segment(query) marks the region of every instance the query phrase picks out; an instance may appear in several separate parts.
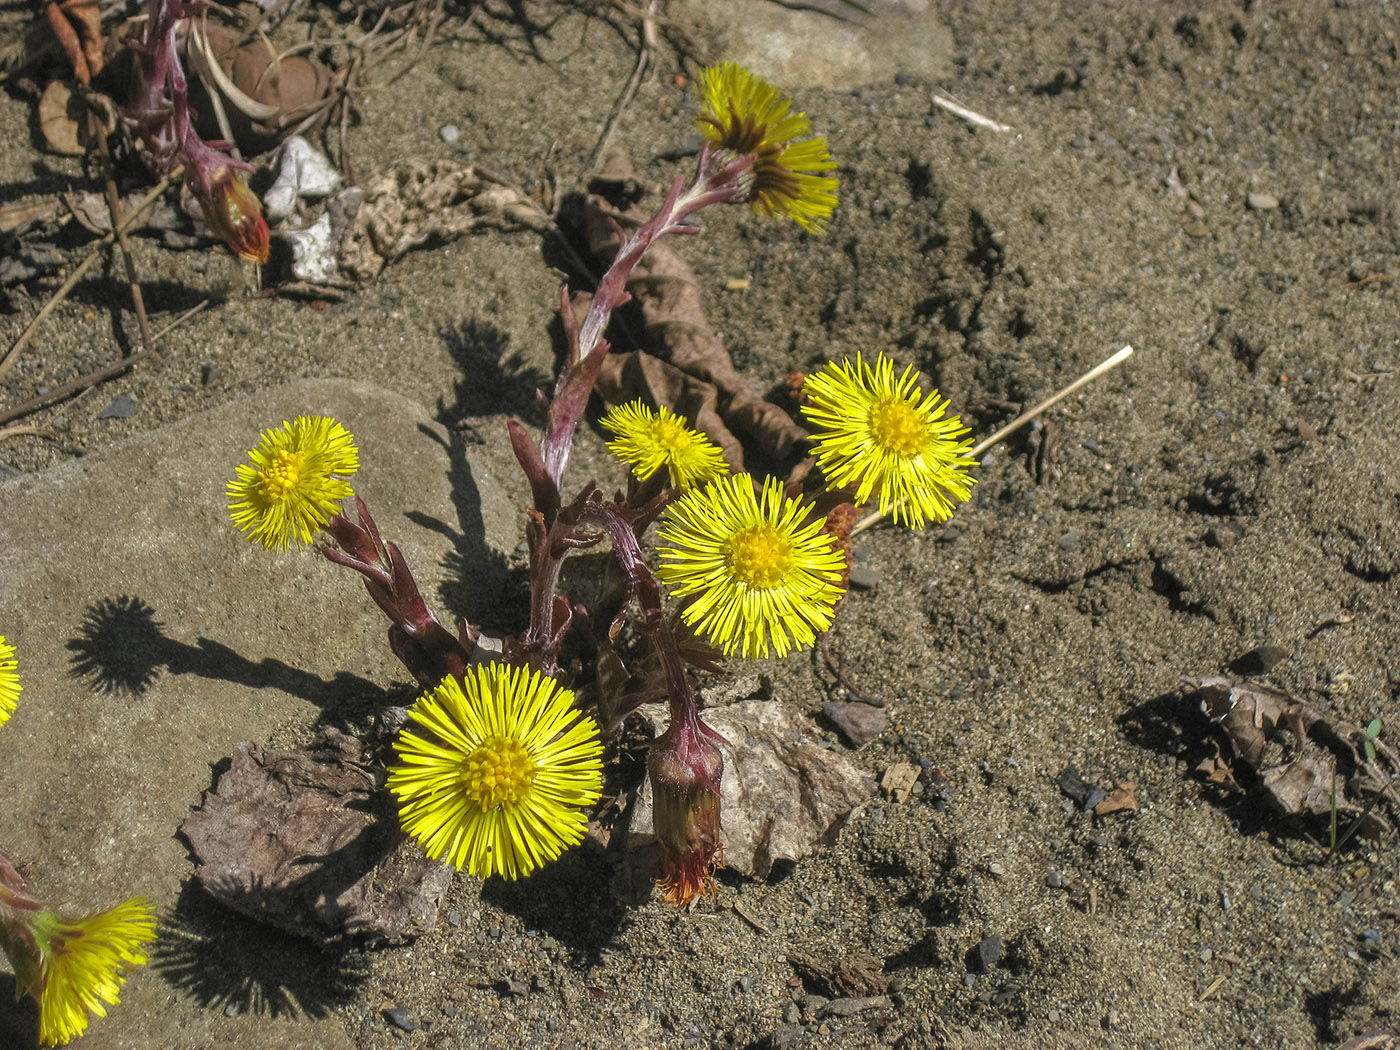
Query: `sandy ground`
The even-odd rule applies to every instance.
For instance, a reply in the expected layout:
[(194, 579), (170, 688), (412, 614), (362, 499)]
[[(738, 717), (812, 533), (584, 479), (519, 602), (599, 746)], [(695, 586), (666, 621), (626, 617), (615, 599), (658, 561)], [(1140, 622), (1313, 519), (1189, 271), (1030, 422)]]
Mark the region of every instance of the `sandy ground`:
[[(917, 533), (880, 526), (861, 538), (861, 558), (880, 580), (844, 601), (835, 640), (858, 684), (888, 701), (889, 728), (852, 756), (869, 773), (923, 759), (931, 785), (903, 803), (876, 799), (822, 852), (759, 883), (722, 875), (717, 903), (680, 915), (656, 899), (632, 906), (607, 891), (619, 858), (583, 847), (525, 884), (456, 880), (441, 929), (410, 946), (326, 962), (334, 978), (291, 986), (274, 936), (227, 963), (239, 980), (339, 1018), (356, 1047), (752, 1046), (1313, 1047), (1400, 1025), (1400, 855), (1394, 835), (1324, 858), (1325, 820), (1275, 816), (1254, 791), (1236, 796), (1204, 784), (1193, 768), (1209, 751), (1210, 728), (1179, 676), (1215, 672), (1261, 644), (1282, 648), (1269, 679), (1335, 719), (1400, 727), (1394, 660), (1400, 649), (1397, 267), (1400, 22), (1387, 4), (1020, 4), (880, 4), (872, 33), (927, 34), (922, 67), (886, 62), (798, 71), (791, 86), (841, 162), (842, 204), (822, 239), (730, 209), (681, 247), (698, 272), (714, 324), (756, 390), (846, 353), (884, 351), (921, 368), (983, 434), (1128, 342), (1134, 359), (1045, 416), (1039, 459), (1026, 431), (987, 453), (973, 500), (948, 527)], [(183, 327), (162, 361), (28, 419), (62, 436), (6, 440), (0, 462), (34, 472), (296, 377), (346, 376), (417, 399), (452, 428), (503, 410), (531, 417), (531, 391), (553, 369), (559, 258), (538, 235), (488, 232), (410, 256), (340, 304), (247, 296), (249, 273), (220, 250), (176, 252), (136, 239), (149, 306), (164, 317), (212, 296), (218, 304)], [(363, 98), (349, 142), (358, 169), (461, 151), (529, 188), (555, 173), (565, 194), (581, 190), (587, 157), (635, 60), (630, 27), (566, 5), (496, 3), (442, 38), (397, 85)], [(135, 332), (118, 266), (108, 266), (58, 310), (0, 390), (7, 405), (115, 357)], [(665, 46), (616, 131), (649, 187), (669, 181), (693, 111), (681, 56)], [(848, 1017), (823, 1016), (785, 958), (798, 951), (832, 958), (867, 951), (896, 979), (887, 1002)], [(87, 186), (78, 164), (35, 149), (30, 103), (14, 90), (0, 104), (0, 197)], [(845, 694), (816, 659), (761, 665), (777, 696), (819, 716), (823, 702)], [(1078, 810), (1055, 781), (1067, 764), (1102, 786), (1134, 781), (1140, 811), (1097, 817)], [(700, 58), (743, 56), (742, 31), (674, 4)], [(757, 62), (782, 62), (781, 33), (837, 33), (812, 13), (789, 12), (751, 48)], [(0, 334), (13, 339), (53, 286), (45, 281), (5, 290)], [(937, 87), (1013, 130), (974, 128), (931, 104)], [(991, 934), (1004, 946), (989, 972), (969, 972), (968, 951)], [(119, 396), (138, 406), (128, 419), (97, 418)], [(152, 1032), (149, 1046), (184, 1046), (176, 1032)]]

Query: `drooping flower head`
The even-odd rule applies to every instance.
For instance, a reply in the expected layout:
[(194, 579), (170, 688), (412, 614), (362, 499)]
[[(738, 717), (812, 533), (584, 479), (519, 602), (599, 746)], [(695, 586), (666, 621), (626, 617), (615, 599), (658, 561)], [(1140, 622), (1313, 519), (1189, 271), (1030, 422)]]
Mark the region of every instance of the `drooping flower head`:
[(972, 442), (959, 416), (944, 417), (948, 402), (932, 390), (926, 397), (917, 386), (921, 374), (910, 365), (896, 380), (892, 360), (881, 353), (872, 368), (858, 354), (854, 363), (848, 360), (830, 363), (804, 381), (802, 413), (819, 429), (814, 435), (816, 458), (832, 489), (855, 487), (854, 503), (861, 504), (877, 494), (880, 512), (914, 527), (921, 527), (927, 519), (944, 522), (952, 516), (955, 502), (967, 501), (975, 480), (966, 473), (976, 463), (969, 454)]
[(671, 487), (685, 489), (729, 473), (720, 449), (706, 434), (687, 428), (685, 420), (664, 406), (654, 410), (639, 400), (615, 406), (600, 421), (601, 425), (615, 435), (615, 440), (608, 443), (609, 452), (629, 464), (638, 480), (646, 481), (664, 466), (668, 470)]
[(824, 137), (807, 138), (813, 129), (805, 114), (792, 112), (792, 100), (770, 84), (735, 63), (727, 62), (706, 68), (695, 85), (702, 107), (696, 125), (717, 150), (756, 157), (746, 178), (751, 182), (746, 198), (757, 213), (787, 215), (812, 234), (822, 232), (837, 203), (837, 179), (815, 174), (836, 168)]
[(235, 525), (253, 540), (272, 550), (285, 550), (293, 540), (304, 545), (337, 513), (339, 503), (354, 492), (344, 477), (358, 470), (358, 453), (352, 436), (340, 423), (329, 417), (301, 416), (277, 430), (264, 431), (258, 446), (247, 454), (252, 463), (237, 466), (236, 478), (228, 484), (229, 510)]
[(229, 164), (216, 165), (202, 181), (191, 180), (204, 217), (213, 232), (241, 257), (260, 263), (266, 263), (270, 253), (270, 232), (258, 198), (248, 186), (245, 173)]
[(778, 480), (766, 479), (760, 500), (755, 494), (751, 476), (742, 473), (687, 492), (667, 509), (658, 535), (659, 577), (679, 597), (690, 599), (682, 608), (682, 620), (701, 631), (727, 655), (737, 650), (744, 656), (766, 656), (771, 650), (782, 656), (795, 647), (805, 647), (832, 624), (835, 605), (843, 593), (841, 585), (844, 557), (822, 528), (825, 518), (808, 521), (812, 507), (784, 496)]
[(700, 719), (692, 706), (689, 717), (673, 719), (666, 731), (653, 742), (648, 754), (648, 771), (652, 790), (654, 831), (663, 849), (663, 875), (659, 881), (664, 899), (680, 907), (688, 905), (699, 893), (714, 893), (712, 872), (717, 865), (722, 865), (720, 788), (724, 765), (723, 757), (717, 745), (725, 741)]
[(483, 878), (498, 874), (512, 880), (529, 874), (582, 840), (587, 822), (582, 810), (599, 800), (602, 787), (601, 745), (596, 722), (573, 708), (573, 693), (530, 669), (497, 663), (469, 668), (461, 682), (450, 676), (416, 702), (394, 747), (400, 761), (388, 770), (387, 786), (399, 802), (402, 827), (423, 845), (427, 854)]
[(16, 708), (19, 694), (22, 690), (14, 647), (6, 643), (5, 637), (0, 634), (0, 726), (4, 725)]
[(12, 909), (0, 904), (0, 944), (15, 970), (17, 994), (35, 997), (40, 1007), (40, 1044), (56, 1047), (84, 1033), (89, 1023), (89, 1015), (106, 1016), (106, 1006), (118, 1004), (127, 969), (145, 964), (149, 960), (143, 946), (156, 937), (153, 907), (147, 898), (134, 898), (110, 910), (71, 920), (46, 909)]

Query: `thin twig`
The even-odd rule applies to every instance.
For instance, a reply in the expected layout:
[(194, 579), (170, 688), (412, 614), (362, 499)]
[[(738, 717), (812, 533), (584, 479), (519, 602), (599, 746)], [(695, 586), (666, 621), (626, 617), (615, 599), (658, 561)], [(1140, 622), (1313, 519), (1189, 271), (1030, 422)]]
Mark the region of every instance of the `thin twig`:
[(56, 430), (45, 427), (26, 425), (17, 425), (8, 427), (0, 428), (0, 441), (16, 436), (27, 435), (37, 436), (56, 441), (60, 436)]
[[(969, 455), (975, 458), (1058, 402), (1081, 388), (1099, 376), (1115, 367), (1134, 353), (1133, 347), (1127, 345), (1068, 385), (1023, 413), (972, 448)], [(852, 530), (853, 537), (883, 519), (885, 515), (878, 511), (860, 520)]]
[(622, 116), (631, 103), (644, 75), (650, 56), (648, 41), (655, 37), (654, 20), (656, 0), (650, 0), (643, 15), (637, 62), (632, 75), (615, 103), (601, 136), (590, 158), (587, 170), (593, 172), (610, 144)]
[[(0, 381), (13, 369), (17, 353), (27, 345), (40, 324), (69, 294), (83, 276), (99, 259), (102, 247), (113, 242), (116, 235), (114, 230), (101, 238), (88, 255), (74, 270), (0, 359)], [(131, 212), (119, 226), (118, 230), (128, 228), (142, 216), (145, 212), (183, 172), (182, 166), (164, 178)]]
[(49, 406), (117, 375), (146, 359), (156, 357), (155, 347), (162, 338), (200, 310), (207, 306), (211, 300), (205, 299), (181, 315), (152, 337), (150, 348), (117, 361), (79, 377), (44, 394), (16, 406), (7, 412), (0, 414), (0, 423), (5, 423)]
[(944, 95), (933, 93), (932, 102), (937, 106), (975, 125), (985, 127), (998, 132), (1008, 132), (1014, 130), (1011, 126), (1003, 124), (980, 114)]
[[(97, 150), (103, 171), (105, 192), (112, 228), (123, 259), (133, 304), (140, 332), (142, 348), (149, 351), (151, 347), (151, 333), (142, 290), (122, 219), (120, 199), (114, 176), (110, 146), (105, 132), (96, 115), (90, 113), (88, 117), (93, 136), (97, 139)], [(159, 361), (159, 355), (154, 355), (155, 359)]]

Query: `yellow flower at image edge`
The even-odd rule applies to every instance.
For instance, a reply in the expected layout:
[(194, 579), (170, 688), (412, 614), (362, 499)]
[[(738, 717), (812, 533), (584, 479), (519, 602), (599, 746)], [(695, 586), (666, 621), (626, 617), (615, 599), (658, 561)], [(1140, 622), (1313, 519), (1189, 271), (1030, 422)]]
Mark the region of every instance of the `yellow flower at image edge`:
[(690, 598), (681, 610), (684, 622), (699, 629), (727, 655), (738, 649), (742, 656), (777, 654), (784, 657), (792, 648), (809, 646), (833, 622), (835, 605), (841, 596), (844, 556), (830, 535), (821, 531), (826, 518), (807, 521), (811, 507), (783, 496), (780, 483), (772, 477), (764, 483), (761, 498), (755, 495), (751, 475), (741, 474), (688, 492), (667, 509), (658, 535), (659, 577), (677, 597)]
[(0, 634), (0, 726), (4, 725), (16, 709), (19, 695), (22, 690), (14, 647), (6, 643), (5, 637)]
[(587, 823), (582, 809), (597, 802), (602, 792), (602, 747), (596, 722), (573, 708), (573, 693), (530, 669), (495, 663), (469, 669), (462, 683), (450, 676), (416, 702), (394, 747), (400, 762), (388, 770), (387, 786), (399, 802), (402, 828), (421, 843), (429, 856), (484, 878), (498, 873), (508, 879), (526, 876), (582, 840)]
[(31, 995), (40, 1003), (40, 1042), (46, 1046), (57, 1046), (85, 1033), (90, 1013), (105, 1018), (107, 1006), (119, 1003), (119, 992), (125, 981), (124, 969), (143, 965), (149, 960), (142, 946), (156, 937), (153, 907), (146, 898), (134, 898), (110, 910), (73, 921), (46, 910), (35, 912), (26, 925), (33, 940), (34, 952), (5, 943), (15, 970), (18, 993)]
[(751, 180), (748, 199), (756, 212), (787, 215), (811, 233), (822, 232), (837, 203), (838, 180), (812, 173), (836, 169), (824, 137), (802, 139), (813, 131), (805, 114), (792, 112), (792, 100), (773, 86), (737, 64), (726, 62), (704, 69), (696, 85), (703, 110), (696, 124), (715, 149), (756, 157), (747, 178)]
[(976, 463), (969, 454), (972, 443), (958, 416), (944, 417), (948, 402), (933, 391), (925, 397), (917, 385), (921, 375), (910, 365), (896, 380), (892, 360), (880, 353), (873, 369), (862, 360), (833, 362), (806, 378), (803, 387), (804, 402), (801, 411), (818, 430), (813, 435), (816, 457), (832, 489), (855, 487), (855, 504), (861, 504), (877, 494), (880, 512), (916, 528), (927, 520), (945, 521), (951, 517), (955, 503), (968, 500), (974, 480), (966, 473)]
[(272, 550), (285, 550), (293, 540), (306, 545), (336, 512), (340, 501), (353, 494), (352, 486), (343, 478), (358, 470), (358, 453), (352, 436), (340, 423), (329, 417), (301, 416), (277, 430), (264, 431), (257, 447), (248, 453), (251, 464), (238, 465), (235, 479), (228, 484), (229, 511), (236, 526), (253, 540)]
[(647, 480), (663, 467), (668, 469), (671, 486), (684, 489), (729, 473), (719, 447), (704, 434), (688, 428), (684, 420), (664, 405), (655, 411), (638, 400), (614, 407), (599, 422), (616, 437), (608, 443), (609, 452), (630, 465), (639, 480)]

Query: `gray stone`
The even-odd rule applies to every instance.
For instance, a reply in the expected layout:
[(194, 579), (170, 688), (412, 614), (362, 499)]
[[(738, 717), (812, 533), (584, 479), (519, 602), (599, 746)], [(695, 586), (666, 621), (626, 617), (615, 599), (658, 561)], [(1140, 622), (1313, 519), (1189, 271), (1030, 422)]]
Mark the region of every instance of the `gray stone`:
[[(276, 388), (152, 432), (105, 451), (0, 484), (0, 631), (17, 647), (25, 687), (17, 711), (1, 732), (8, 820), (0, 848), (23, 866), (31, 888), (44, 899), (78, 910), (108, 907), (137, 894), (148, 894), (165, 920), (173, 916), (192, 865), (174, 831), (211, 784), (211, 770), (241, 743), (311, 725), (345, 699), (378, 702), (388, 684), (409, 679), (388, 650), (384, 620), (354, 576), (310, 551), (271, 553), (246, 541), (226, 518), (224, 486), (261, 430), (302, 413), (335, 415), (355, 434), (362, 454), (356, 487), (417, 574), (427, 602), (445, 616), (472, 606), (471, 594), (490, 574), (516, 540), (524, 502), (505, 441), (470, 447), (470, 463), (423, 406), (366, 384), (324, 379)], [(135, 970), (106, 1019), (93, 1019), (84, 1049), (166, 1045), (348, 1048), (352, 1045), (335, 1011), (283, 1017), (274, 1026), (256, 1008), (213, 1011), (178, 971), (153, 965)]]
[(868, 1010), (890, 1007), (890, 999), (886, 996), (873, 996), (860, 998), (843, 998), (835, 999), (826, 1004), (818, 1013), (818, 1017), (822, 1018), (833, 1017), (849, 1017)]
[(910, 78), (933, 84), (953, 76), (951, 32), (939, 16), (938, 6), (922, 0), (863, 0), (859, 8), (843, 0), (815, 0), (802, 4), (757, 4), (749, 0), (685, 0), (668, 14), (684, 22), (688, 16), (701, 23), (717, 37), (717, 52), (786, 89), (805, 87), (850, 88), (888, 82), (893, 67)]
[(852, 747), (858, 748), (869, 742), (883, 732), (887, 724), (887, 715), (883, 708), (878, 708), (866, 703), (842, 701), (826, 701), (823, 706), (823, 712), (836, 726)]

